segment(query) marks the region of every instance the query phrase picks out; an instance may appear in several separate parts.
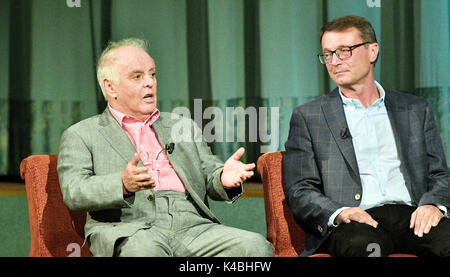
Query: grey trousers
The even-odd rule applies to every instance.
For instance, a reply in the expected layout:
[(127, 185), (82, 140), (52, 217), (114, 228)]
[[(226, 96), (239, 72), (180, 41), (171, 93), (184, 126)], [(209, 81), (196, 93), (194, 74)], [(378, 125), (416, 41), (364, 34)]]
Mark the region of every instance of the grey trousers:
[(114, 256), (135, 257), (210, 257), (214, 256), (221, 257), (268, 257), (273, 256), (273, 246), (260, 234), (215, 223), (199, 214), (193, 203), (186, 199), (186, 195), (182, 193), (170, 191), (163, 191), (155, 194), (155, 200), (157, 211), (157, 218), (152, 224), (151, 228), (137, 231), (133, 236), (124, 239), (115, 247)]

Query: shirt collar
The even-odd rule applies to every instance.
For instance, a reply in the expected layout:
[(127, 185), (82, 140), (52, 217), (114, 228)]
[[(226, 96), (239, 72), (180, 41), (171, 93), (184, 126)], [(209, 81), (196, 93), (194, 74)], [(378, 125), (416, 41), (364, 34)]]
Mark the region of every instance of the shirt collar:
[[(134, 117), (120, 112), (111, 107), (109, 103), (108, 104), (108, 108), (112, 115), (122, 128), (125, 124), (132, 122), (142, 122), (142, 120), (140, 120)], [(154, 111), (143, 123), (150, 126), (159, 118), (160, 112), (156, 107)]]
[[(379, 92), (380, 96), (375, 102), (370, 105), (372, 106), (381, 106), (384, 104), (385, 98), (385, 91), (381, 85), (376, 81), (374, 81), (377, 88)], [(341, 98), (344, 105), (351, 105), (353, 106), (360, 105), (362, 106), (361, 102), (357, 99), (348, 98), (344, 96), (339, 87), (339, 93)]]

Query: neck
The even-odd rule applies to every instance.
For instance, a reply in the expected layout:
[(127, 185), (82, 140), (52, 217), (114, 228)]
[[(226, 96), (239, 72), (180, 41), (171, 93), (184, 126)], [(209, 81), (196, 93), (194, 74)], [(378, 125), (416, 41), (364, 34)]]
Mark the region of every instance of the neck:
[(342, 93), (345, 97), (359, 100), (365, 108), (369, 107), (373, 103), (380, 97), (380, 94), (373, 78), (368, 78), (365, 82), (361, 84), (357, 84), (349, 86), (339, 86)]

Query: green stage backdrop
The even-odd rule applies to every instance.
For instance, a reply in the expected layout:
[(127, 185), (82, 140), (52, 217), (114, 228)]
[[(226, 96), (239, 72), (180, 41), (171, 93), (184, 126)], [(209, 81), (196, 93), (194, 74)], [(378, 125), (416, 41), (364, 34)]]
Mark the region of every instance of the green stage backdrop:
[[(450, 153), (449, 86), (449, 13), (450, 5), (448, 0), (186, 0), (0, 0), (0, 175), (18, 175), (20, 160), (32, 154), (57, 154), (61, 132), (72, 124), (102, 111), (106, 107), (95, 78), (95, 62), (107, 41), (130, 37), (140, 37), (148, 40), (157, 65), (159, 109), (170, 112), (177, 107), (187, 107), (194, 114), (194, 99), (202, 99), (201, 119), (203, 114), (205, 125), (212, 120), (212, 115), (202, 112), (210, 106), (218, 107), (224, 115), (214, 114), (215, 126), (214, 134), (218, 137), (230, 137), (229, 141), (212, 141), (211, 145), (218, 156), (225, 159), (241, 145), (247, 148), (246, 161), (253, 162), (265, 151), (283, 150), (288, 133), (290, 116), (293, 108), (335, 88), (316, 56), (320, 49), (318, 34), (319, 28), (330, 19), (346, 14), (362, 15), (373, 23), (381, 46), (381, 56), (376, 68), (376, 79), (385, 87), (422, 96), (432, 103), (448, 159)], [(244, 124), (245, 130), (233, 130), (243, 122), (235, 118), (233, 124), (226, 124), (226, 107), (241, 107), (249, 112), (256, 110), (258, 126), (250, 119)], [(265, 130), (260, 113), (268, 106), (267, 132), (257, 133), (257, 137), (252, 136), (251, 130)]]

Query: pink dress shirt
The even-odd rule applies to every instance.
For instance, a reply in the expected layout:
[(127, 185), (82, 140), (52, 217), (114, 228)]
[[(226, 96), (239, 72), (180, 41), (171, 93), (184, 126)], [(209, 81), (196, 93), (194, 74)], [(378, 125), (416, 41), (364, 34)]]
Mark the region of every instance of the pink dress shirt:
[(108, 104), (109, 111), (129, 137), (141, 159), (143, 163), (147, 168), (149, 173), (155, 181), (156, 185), (154, 191), (170, 190), (185, 193), (185, 188), (169, 161), (165, 150), (160, 144), (156, 134), (153, 129), (152, 125), (158, 118), (160, 113), (157, 108), (144, 122), (131, 116), (122, 113), (114, 109)]

